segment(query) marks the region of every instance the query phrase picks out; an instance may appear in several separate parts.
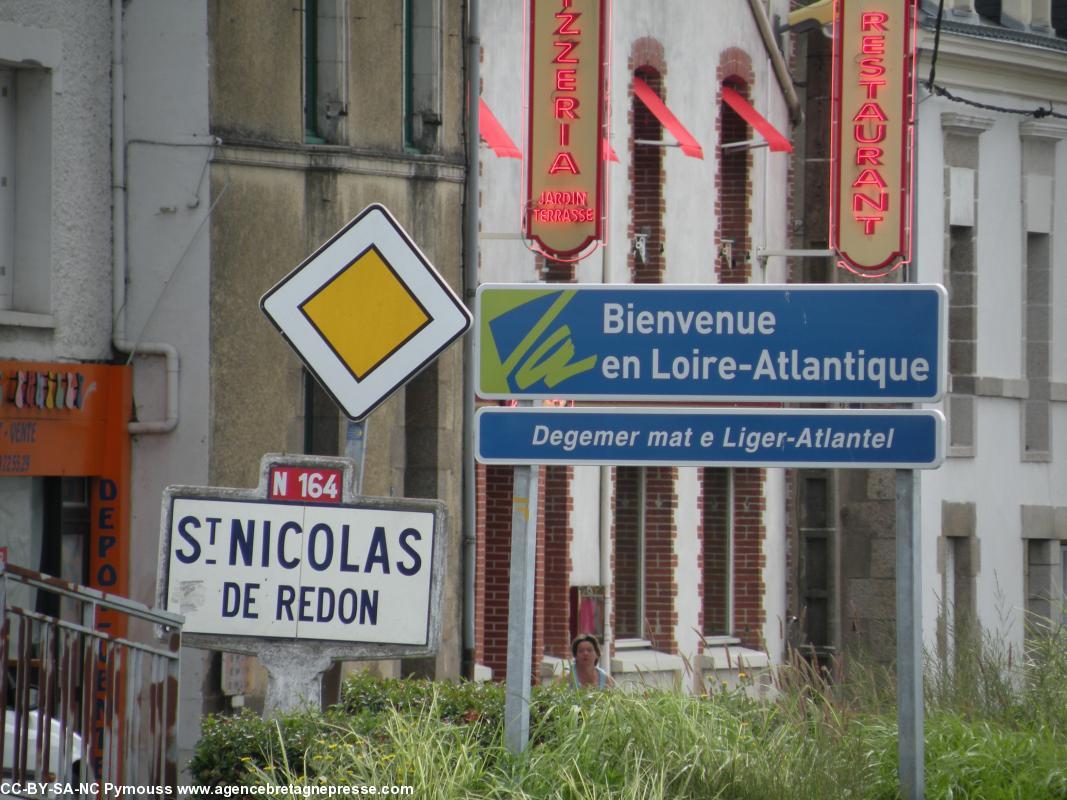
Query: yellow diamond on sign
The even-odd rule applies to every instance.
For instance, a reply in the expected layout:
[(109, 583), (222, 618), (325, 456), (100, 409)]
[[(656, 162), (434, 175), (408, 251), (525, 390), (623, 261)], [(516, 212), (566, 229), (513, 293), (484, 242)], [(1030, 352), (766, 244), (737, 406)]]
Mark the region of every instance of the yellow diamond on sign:
[(299, 306), (310, 322), (348, 368), (357, 381), (361, 381), (416, 334), (432, 321), (430, 316), (378, 250), (372, 245)]
[(375, 203), (366, 208), (272, 288), (260, 300), (261, 309), (288, 342), (310, 372), (350, 420), (363, 419), (387, 397), (439, 356), (449, 345), (469, 329), (472, 319), (464, 304), (386, 208)]

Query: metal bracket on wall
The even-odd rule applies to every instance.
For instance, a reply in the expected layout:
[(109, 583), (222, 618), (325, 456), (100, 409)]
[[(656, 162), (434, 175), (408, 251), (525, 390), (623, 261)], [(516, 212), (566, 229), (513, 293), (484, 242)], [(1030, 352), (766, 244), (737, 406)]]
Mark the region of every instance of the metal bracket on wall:
[(769, 146), (769, 142), (763, 139), (756, 138), (748, 140), (733, 142), (721, 145), (721, 150), (726, 151), (755, 149)]
[(644, 264), (647, 262), (648, 252), (648, 243), (651, 233), (648, 228), (644, 228), (640, 231), (634, 233), (633, 244), (633, 251), (639, 263)]
[(661, 147), (681, 147), (680, 143), (676, 141), (653, 140), (639, 139), (634, 139), (634, 145), (656, 146)]
[(756, 257), (761, 265), (765, 265), (767, 259), (771, 257), (822, 258), (829, 258), (835, 255), (834, 251), (826, 249), (783, 249), (781, 250), (758, 247), (756, 251)]

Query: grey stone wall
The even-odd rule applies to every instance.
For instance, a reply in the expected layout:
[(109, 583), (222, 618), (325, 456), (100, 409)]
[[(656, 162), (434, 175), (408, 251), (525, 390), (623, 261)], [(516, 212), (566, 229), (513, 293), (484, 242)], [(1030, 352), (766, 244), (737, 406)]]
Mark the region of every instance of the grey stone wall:
[[(211, 484), (225, 486), (254, 486), (260, 456), (266, 452), (302, 452), (304, 422), (302, 365), (259, 309), (259, 297), (368, 205), (377, 202), (389, 209), (457, 293), (462, 293), (462, 215), (464, 202), (462, 1), (448, 0), (441, 5), (442, 125), (432, 153), (413, 153), (404, 144), (404, 46), (403, 4), (348, 0), (348, 110), (336, 144), (304, 143), (301, 18), (293, 4), (250, 0), (214, 0), (208, 4), (208, 27), (211, 44), (211, 129), (223, 142), (211, 167), (212, 199), (220, 199), (211, 221), (212, 278), (211, 350)], [(461, 656), (462, 424), (462, 349), (456, 345), (368, 416), (363, 491), (368, 495), (441, 498), (448, 506), (449, 526), (442, 646), (438, 657), (417, 667), (440, 677), (458, 676)], [(337, 451), (343, 452), (344, 420)]]
[(839, 474), (839, 524), (841, 575), (841, 638), (842, 650), (861, 653), (880, 663), (891, 664), (895, 659), (896, 635), (895, 577), (895, 473), (891, 470), (842, 470)]

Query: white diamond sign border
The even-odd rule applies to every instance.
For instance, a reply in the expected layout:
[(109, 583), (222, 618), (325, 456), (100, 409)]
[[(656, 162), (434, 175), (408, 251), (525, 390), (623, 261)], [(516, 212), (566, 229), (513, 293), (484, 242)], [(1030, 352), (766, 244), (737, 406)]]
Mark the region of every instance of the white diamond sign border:
[[(263, 311), (347, 417), (356, 420), (364, 418), (396, 389), (412, 378), (471, 326), (472, 315), (388, 210), (376, 202), (370, 205), (264, 295), (259, 303)], [(361, 381), (355, 379), (349, 369), (300, 309), (300, 305), (331, 281), (357, 257), (372, 246), (376, 249), (430, 316), (430, 322), (393, 352)], [(353, 326), (360, 323), (354, 314)]]

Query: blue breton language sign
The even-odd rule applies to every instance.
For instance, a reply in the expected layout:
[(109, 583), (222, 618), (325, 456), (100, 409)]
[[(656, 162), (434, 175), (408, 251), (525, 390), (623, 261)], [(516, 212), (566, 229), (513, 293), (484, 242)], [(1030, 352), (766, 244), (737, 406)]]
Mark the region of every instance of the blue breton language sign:
[(674, 466), (853, 467), (916, 469), (934, 469), (943, 461), (944, 416), (935, 410), (694, 409), (576, 408), (485, 408), (476, 413), (476, 458), (480, 463), (521, 464), (568, 464)]
[(930, 284), (824, 285), (630, 285), (486, 284), (477, 294), (477, 393), (486, 398), (555, 398), (581, 400), (690, 401), (930, 402), (940, 399), (945, 389), (946, 293), (942, 286)]

